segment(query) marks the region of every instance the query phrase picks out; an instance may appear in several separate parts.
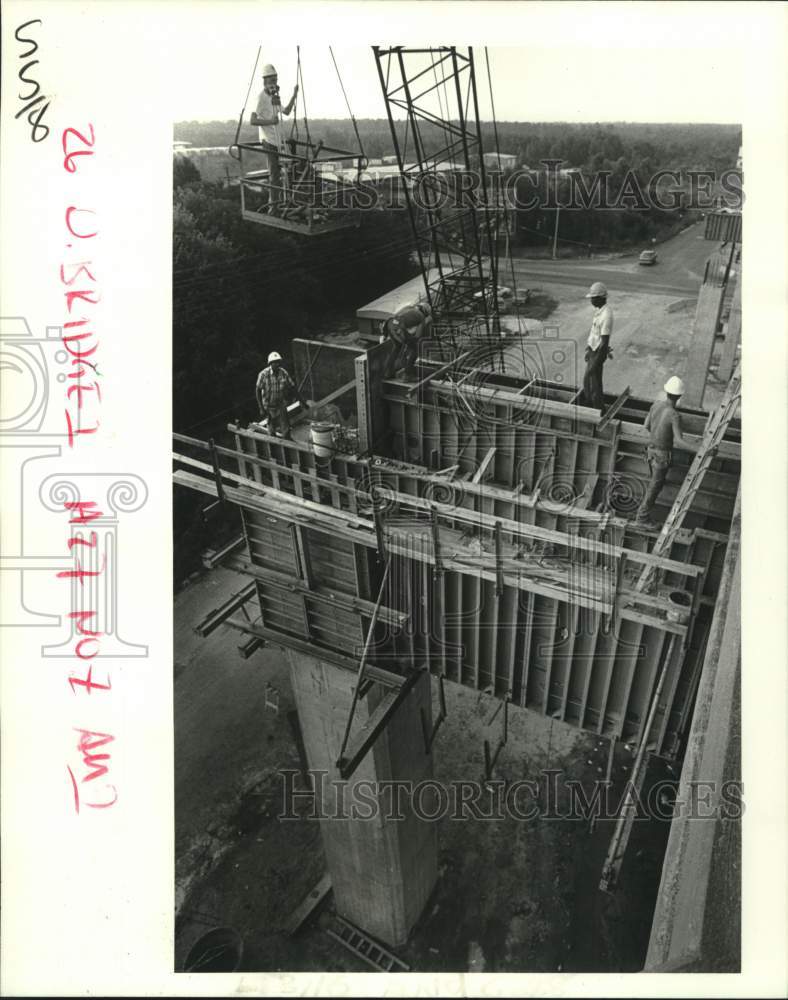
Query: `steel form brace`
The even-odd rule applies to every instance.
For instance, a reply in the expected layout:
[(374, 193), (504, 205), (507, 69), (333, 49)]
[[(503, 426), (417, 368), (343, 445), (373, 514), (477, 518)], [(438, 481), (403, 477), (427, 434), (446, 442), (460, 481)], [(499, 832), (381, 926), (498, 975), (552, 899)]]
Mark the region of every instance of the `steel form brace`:
[[(509, 694), (502, 700), (503, 714), (503, 724), (502, 735), (493, 754), (491, 751), (491, 746), (488, 740), (484, 740), (485, 774), (484, 779), (487, 783), (491, 778), (492, 772), (501, 750), (508, 740), (508, 714)], [(500, 710), (501, 706), (500, 704), (490, 721), (492, 723)]]
[(380, 735), (387, 726), (401, 704), (413, 688), (424, 670), (415, 670), (407, 676), (399, 688), (388, 691), (363, 725), (350, 741), (344, 746), (336, 765), (343, 780), (349, 778), (362, 762)]
[(445, 697), (444, 674), (438, 675), (439, 689), (439, 712), (435, 722), (430, 730), (427, 724), (426, 714), (424, 708), (420, 708), (421, 722), (425, 748), (425, 754), (430, 752), (440, 728), (447, 716), (447, 710)]

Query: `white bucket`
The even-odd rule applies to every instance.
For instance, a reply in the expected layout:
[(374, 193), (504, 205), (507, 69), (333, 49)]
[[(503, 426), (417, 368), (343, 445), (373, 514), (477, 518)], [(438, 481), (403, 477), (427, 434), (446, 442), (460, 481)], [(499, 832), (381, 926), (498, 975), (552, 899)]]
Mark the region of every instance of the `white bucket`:
[(312, 422), (310, 425), (310, 438), (314, 454), (318, 457), (326, 459), (331, 457), (334, 451), (334, 435), (337, 425), (329, 422)]

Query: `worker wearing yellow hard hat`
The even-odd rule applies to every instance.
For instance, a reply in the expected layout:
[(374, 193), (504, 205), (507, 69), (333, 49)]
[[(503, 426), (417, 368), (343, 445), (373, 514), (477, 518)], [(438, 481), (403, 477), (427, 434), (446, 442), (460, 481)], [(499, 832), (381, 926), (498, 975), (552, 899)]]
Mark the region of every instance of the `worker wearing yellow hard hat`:
[(677, 447), (692, 451), (698, 450), (682, 436), (680, 418), (676, 408), (685, 389), (683, 381), (678, 376), (672, 375), (664, 384), (665, 398), (654, 402), (651, 407), (644, 423), (644, 428), (649, 431), (649, 440), (646, 451), (650, 477), (636, 516), (635, 522), (639, 527), (655, 529), (659, 526), (650, 520), (656, 500), (666, 480), (673, 458), (673, 449)]
[(585, 351), (586, 368), (583, 381), (582, 405), (602, 411), (604, 405), (603, 396), (603, 365), (608, 358), (612, 358), (612, 351), (609, 344), (613, 326), (613, 312), (607, 301), (607, 287), (601, 282), (594, 282), (585, 297), (591, 300), (594, 312)]

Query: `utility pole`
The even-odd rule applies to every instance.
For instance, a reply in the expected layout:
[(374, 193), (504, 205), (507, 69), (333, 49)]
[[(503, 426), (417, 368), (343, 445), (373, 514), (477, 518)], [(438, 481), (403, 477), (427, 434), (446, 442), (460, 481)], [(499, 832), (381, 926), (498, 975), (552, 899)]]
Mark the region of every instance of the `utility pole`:
[(556, 208), (555, 225), (554, 232), (553, 245), (552, 258), (553, 260), (557, 259), (557, 250), (558, 232), (560, 212), (560, 204)]

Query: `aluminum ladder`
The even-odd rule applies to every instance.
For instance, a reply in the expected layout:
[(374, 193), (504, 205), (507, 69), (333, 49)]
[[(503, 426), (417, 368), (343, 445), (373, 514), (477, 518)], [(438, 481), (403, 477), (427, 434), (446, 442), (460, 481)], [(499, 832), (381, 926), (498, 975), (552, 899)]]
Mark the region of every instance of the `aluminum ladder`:
[(387, 972), (410, 971), (410, 967), (404, 962), (378, 942), (368, 936), (358, 928), (337, 914), (335, 928), (327, 928), (325, 932), (358, 957), (378, 971)]

